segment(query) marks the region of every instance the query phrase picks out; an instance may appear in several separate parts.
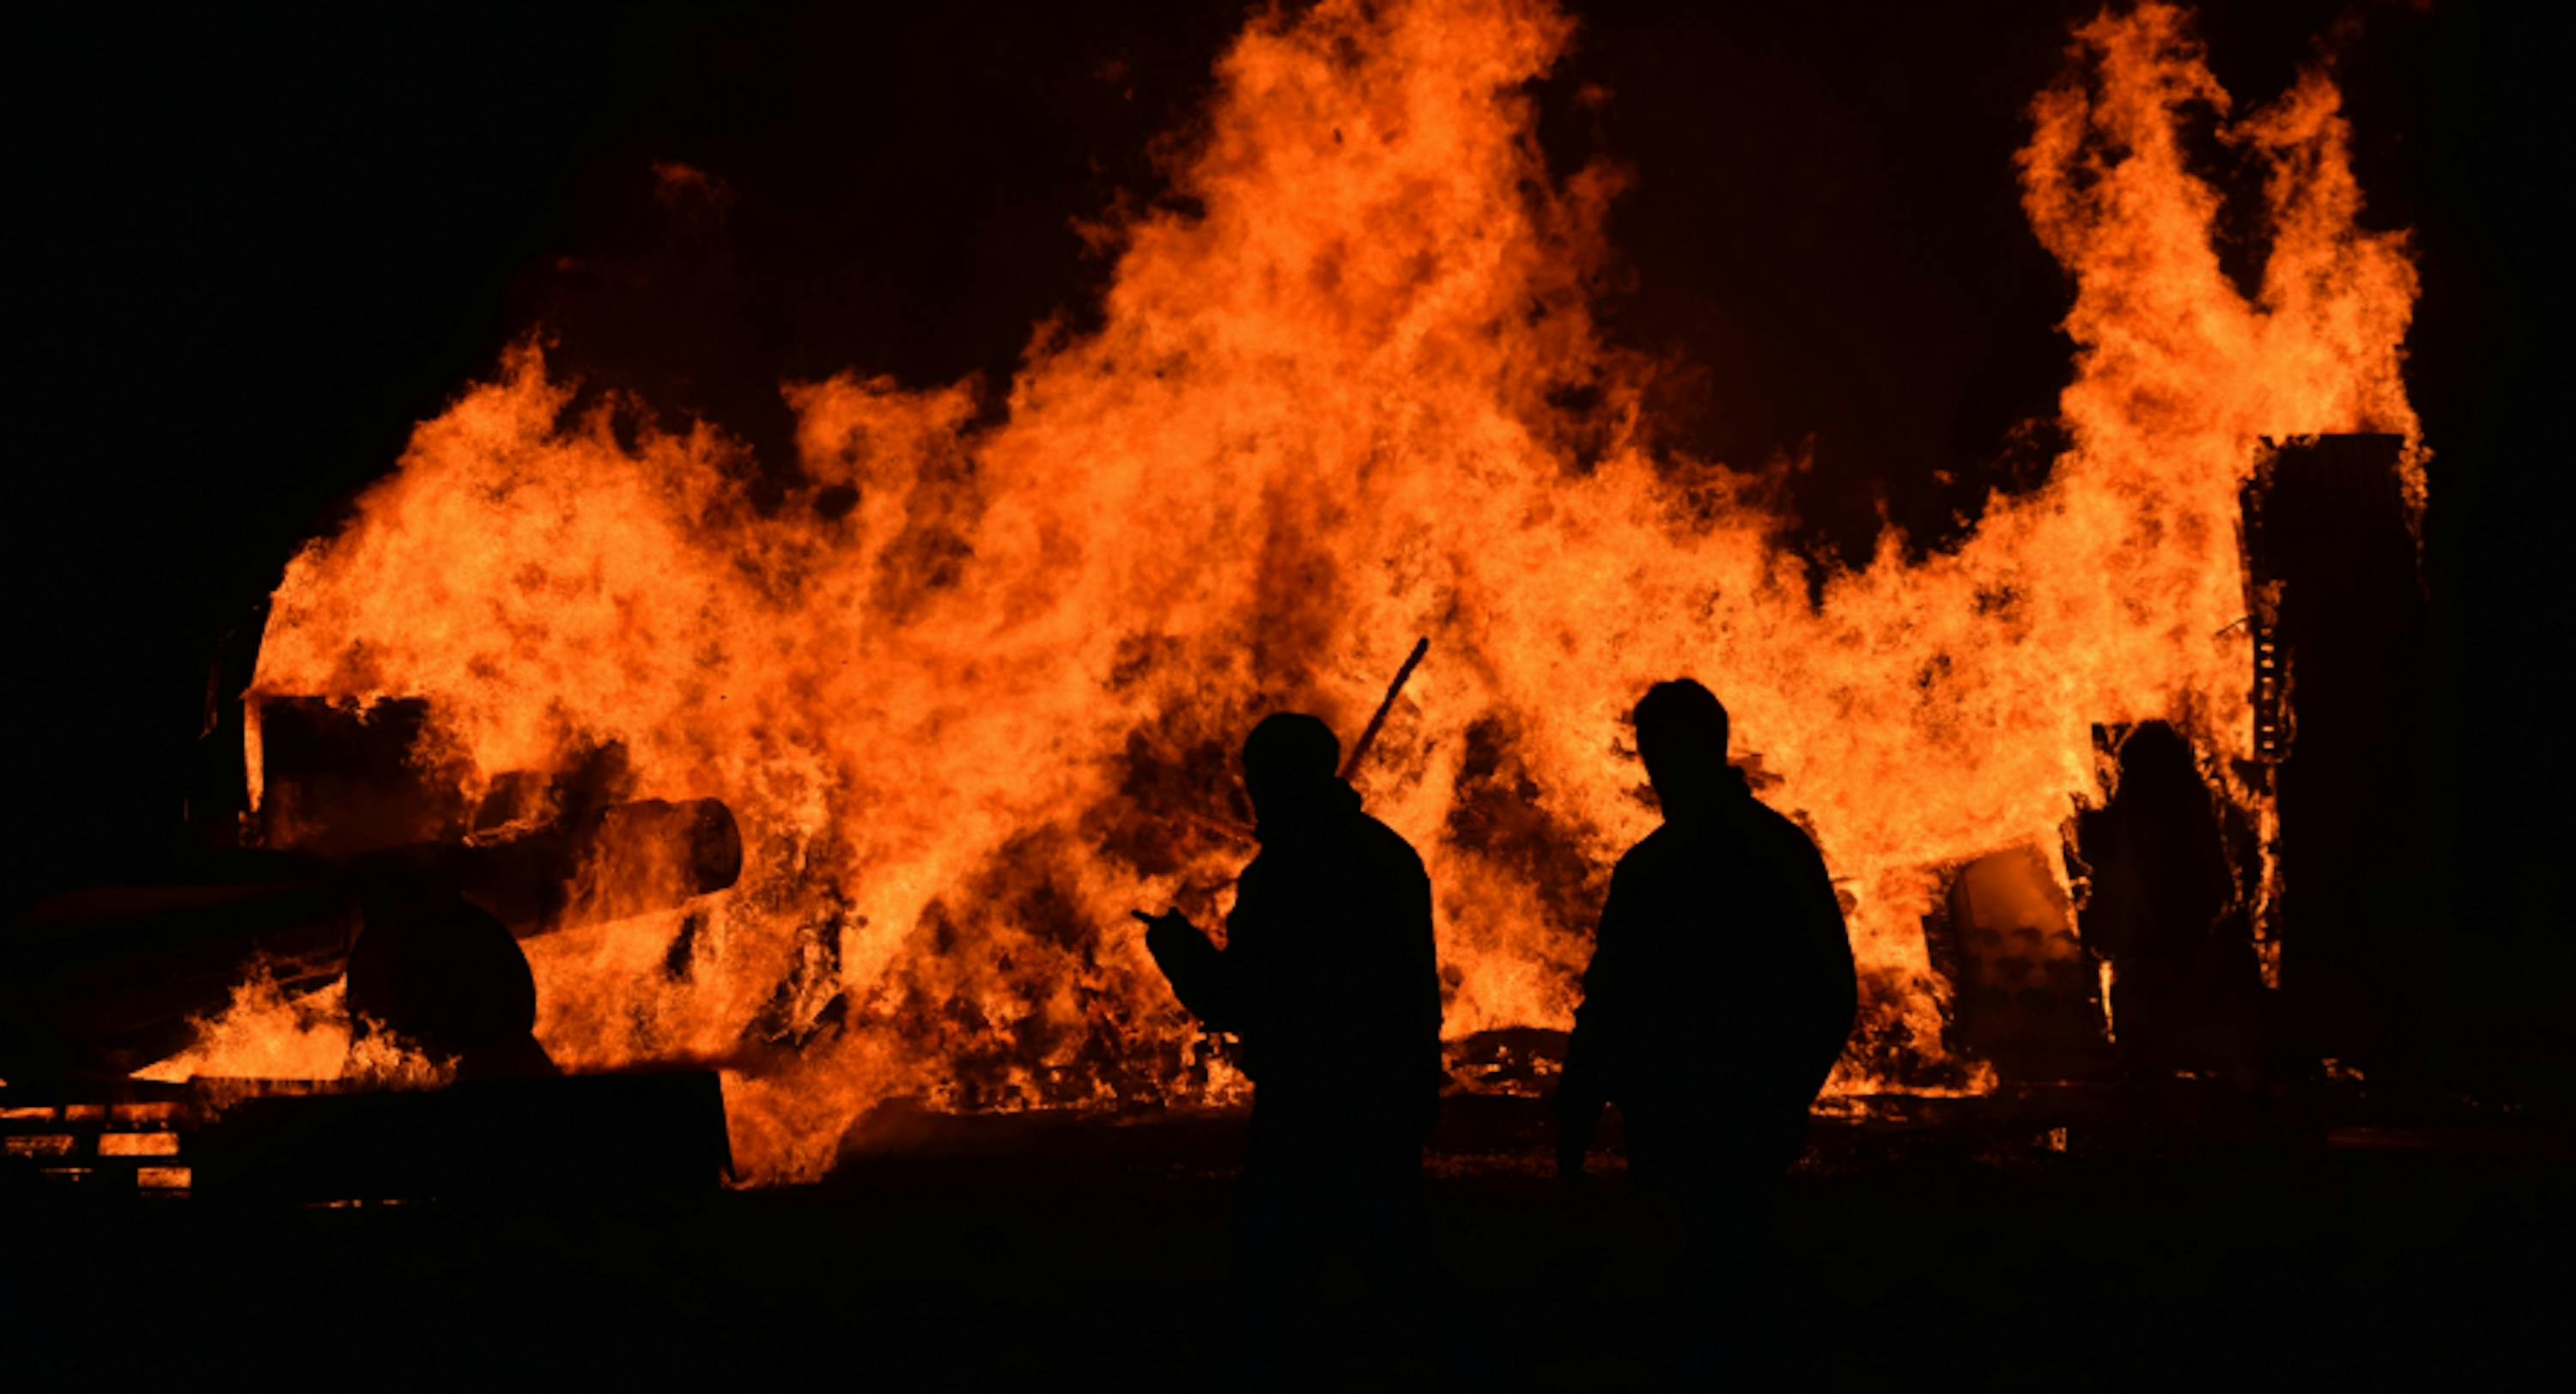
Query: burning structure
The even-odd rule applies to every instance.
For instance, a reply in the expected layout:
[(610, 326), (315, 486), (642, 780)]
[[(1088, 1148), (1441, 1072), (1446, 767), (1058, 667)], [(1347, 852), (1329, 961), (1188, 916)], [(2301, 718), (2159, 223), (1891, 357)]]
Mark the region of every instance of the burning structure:
[[(2398, 371), (2416, 288), (2403, 237), (2364, 228), (2334, 81), (2321, 67), (2241, 114), (2170, 4), (2106, 12), (2077, 28), (2062, 78), (2035, 96), (2017, 168), (2028, 223), (2073, 282), (2064, 450), (2035, 489), (1994, 495), (1957, 544), (1919, 556), (1892, 530), (1865, 566), (1826, 569), (1781, 546), (1780, 479), (1669, 449), (1649, 408), (1657, 364), (1608, 344), (1594, 320), (1617, 168), (1550, 174), (1524, 88), (1565, 51), (1573, 21), (1524, 0), (1420, 0), (1260, 14), (1221, 58), (1208, 119), (1172, 172), (1181, 201), (1097, 229), (1116, 266), (1093, 328), (1041, 327), (1008, 388), (906, 386), (864, 370), (782, 387), (796, 418), (794, 485), (757, 490), (721, 421), (672, 432), (634, 399), (581, 394), (533, 337), (414, 436), (398, 467), (288, 566), (240, 697), (246, 827), (268, 848), (322, 853), (549, 836), (509, 918), (555, 931), (527, 940), (546, 1050), (572, 1069), (721, 1062), (737, 1164), (764, 1181), (815, 1177), (887, 1100), (964, 1110), (1228, 1100), (1238, 1076), (1162, 994), (1126, 912), (1167, 902), (1208, 920), (1240, 854), (1229, 752), (1260, 713), (1298, 707), (1355, 728), (1413, 634), (1435, 638), (1358, 782), (1431, 862), (1449, 1031), (1459, 1045), (1565, 1026), (1607, 866), (1653, 817), (1617, 716), (1651, 680), (1692, 672), (1723, 692), (1762, 796), (1812, 829), (1843, 892), (1863, 980), (1864, 1027), (1835, 1081), (1839, 1093), (1975, 1091), (2003, 1067), (2063, 1068), (2119, 1038), (2122, 1002), (2171, 991), (2153, 931), (2107, 945), (2099, 842), (2074, 826), (2136, 778), (2208, 818), (2202, 933), (2241, 936), (2248, 993), (2296, 988), (2300, 848), (2330, 844), (2334, 779), (2271, 778), (2280, 757), (2327, 766), (2385, 735), (2309, 727), (2303, 690), (2367, 680), (2312, 621), (2316, 561), (2286, 517), (2372, 490), (2370, 585), (2415, 584), (2388, 531), (2421, 516), (2424, 448)], [(244, 991), (163, 1074), (329, 1076), (347, 1053), (345, 1026), (270, 984)], [(2221, 266), (2219, 192), (2188, 155), (2192, 122), (2262, 169), (2263, 264), (2250, 286)], [(604, 817), (671, 833), (567, 851)]]

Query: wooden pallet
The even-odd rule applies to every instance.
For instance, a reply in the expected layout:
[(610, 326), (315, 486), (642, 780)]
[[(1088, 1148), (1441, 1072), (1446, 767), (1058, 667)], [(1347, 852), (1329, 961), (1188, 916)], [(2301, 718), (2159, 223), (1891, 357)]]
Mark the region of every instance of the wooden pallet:
[(711, 1070), (475, 1082), (433, 1090), (356, 1090), (331, 1081), (198, 1081), (176, 1087), (122, 1083), (87, 1099), (39, 1099), (0, 1089), (0, 1177), (15, 1186), (72, 1187), (102, 1195), (318, 1205), (455, 1200), (560, 1199), (616, 1193), (714, 1190), (731, 1175), (721, 1087)]
[(183, 1125), (197, 1110), (187, 1098), (150, 1089), (115, 1091), (119, 1096), (84, 1100), (30, 1100), (20, 1091), (0, 1090), (0, 1179), (15, 1185), (76, 1187), (87, 1192), (149, 1198), (185, 1197), (192, 1185)]

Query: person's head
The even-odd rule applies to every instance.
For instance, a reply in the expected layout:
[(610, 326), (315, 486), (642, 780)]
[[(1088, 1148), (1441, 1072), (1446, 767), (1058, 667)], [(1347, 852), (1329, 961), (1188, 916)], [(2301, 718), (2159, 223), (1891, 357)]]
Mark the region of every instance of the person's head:
[(2172, 725), (2162, 721), (2147, 721), (2137, 726), (2117, 747), (2121, 789), (2135, 784), (2174, 787), (2197, 787), (2200, 782), (2191, 745)]
[(1717, 697), (1699, 682), (1685, 678), (1655, 684), (1632, 711), (1637, 747), (1655, 791), (1666, 812), (1704, 800), (1720, 788), (1726, 772), (1730, 730), (1728, 713)]
[(1243, 779), (1257, 816), (1268, 817), (1285, 808), (1318, 797), (1331, 788), (1337, 779), (1341, 751), (1337, 737), (1321, 719), (1301, 713), (1276, 713), (1261, 720), (1246, 738), (1242, 752)]

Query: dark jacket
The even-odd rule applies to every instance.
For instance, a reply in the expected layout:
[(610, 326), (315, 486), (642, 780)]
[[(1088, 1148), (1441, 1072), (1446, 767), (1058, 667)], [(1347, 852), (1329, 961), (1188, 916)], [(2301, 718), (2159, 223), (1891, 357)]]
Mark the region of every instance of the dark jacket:
[(1680, 1145), (1794, 1149), (1805, 1116), (1847, 1040), (1856, 1012), (1856, 978), (1840, 906), (1819, 852), (1801, 828), (1753, 798), (1739, 771), (1712, 808), (1669, 819), (1625, 855), (1614, 871), (1558, 1096), (1566, 1143), (1579, 1149), (1588, 1139), (1603, 1102), (1616, 1102), (1629, 1129), (1632, 1159), (1642, 1136)]
[(1265, 818), (1257, 833), (1262, 849), (1241, 876), (1222, 951), (1197, 934), (1154, 934), (1148, 941), (1184, 1006), (1215, 1029), (1242, 1037), (1245, 1069), (1254, 1078), (1256, 1126), (1359, 1130), (1380, 1137), (1418, 1133), (1429, 1124), (1440, 1082), (1440, 1004), (1428, 879), (1419, 857), (1402, 837), (1361, 810), (1356, 792), (1337, 781), (1316, 798)]

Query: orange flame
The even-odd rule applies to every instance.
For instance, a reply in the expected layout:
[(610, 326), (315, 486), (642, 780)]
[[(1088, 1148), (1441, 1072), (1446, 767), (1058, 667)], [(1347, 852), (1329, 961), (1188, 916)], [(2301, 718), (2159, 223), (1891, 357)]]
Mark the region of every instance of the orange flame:
[(916, 390), (855, 374), (789, 387), (807, 485), (772, 509), (739, 487), (738, 448), (711, 426), (622, 446), (604, 407), (579, 413), (530, 346), (419, 433), (346, 530), (298, 556), (278, 593), (252, 695), (425, 696), (479, 780), (623, 742), (642, 797), (722, 797), (743, 822), (744, 880), (700, 905), (532, 940), (547, 1048), (573, 1067), (688, 1056), (726, 1060), (737, 1159), (762, 1179), (815, 1174), (873, 1102), (902, 1093), (956, 1108), (1224, 1096), (1239, 1083), (1201, 1048), (1141, 950), (1128, 908), (1221, 909), (1245, 851), (1210, 826), (1236, 812), (1230, 752), (1263, 710), (1304, 707), (1353, 733), (1415, 633), (1435, 641), (1359, 779), (1373, 807), (1422, 849), (1434, 876), (1449, 1033), (1567, 1022), (1607, 866), (1653, 823), (1620, 716), (1651, 680), (1696, 673), (1723, 694), (1777, 804), (1812, 826), (1849, 901), (1867, 1016), (1836, 1089), (1975, 1083), (1940, 1044), (1943, 995), (1919, 927), (1947, 863), (2049, 839), (2098, 786), (2091, 723), (2175, 719), (2221, 778), (2249, 740), (2235, 496), (2262, 435), (2415, 427), (2397, 373), (2415, 286), (2399, 238), (2361, 231), (2334, 86), (2321, 72), (2223, 135), (2269, 160), (2272, 249), (2259, 294), (2240, 294), (2212, 250), (2218, 195), (2186, 168), (2176, 133), (2189, 112), (2229, 108), (2172, 6), (2103, 15), (2078, 29), (2066, 80), (2039, 96), (2021, 170), (2032, 224), (2075, 279), (2076, 376), (2061, 403), (2073, 445), (2037, 491), (1992, 498), (1971, 537), (1915, 565), (1891, 536), (1866, 568), (1811, 580), (1748, 476), (1654, 451), (1637, 362), (1599, 342), (1586, 297), (1613, 175), (1547, 176), (1521, 86), (1553, 62), (1572, 26), (1537, 0), (1328, 3), (1257, 18), (1221, 60), (1211, 130), (1176, 178), (1200, 211), (1151, 213), (1129, 226), (1097, 333), (1035, 336), (998, 425), (976, 426), (971, 386)]

